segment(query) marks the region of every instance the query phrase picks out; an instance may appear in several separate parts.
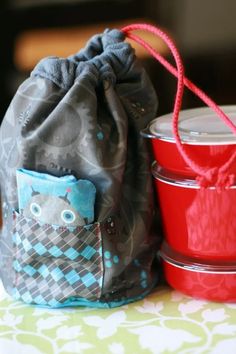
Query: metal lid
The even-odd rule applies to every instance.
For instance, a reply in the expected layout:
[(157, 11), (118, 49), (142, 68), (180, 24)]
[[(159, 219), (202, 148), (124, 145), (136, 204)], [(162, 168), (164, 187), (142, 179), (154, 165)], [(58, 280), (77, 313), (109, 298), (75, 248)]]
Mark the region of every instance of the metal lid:
[[(198, 145), (213, 145), (236, 144), (236, 137), (229, 128), (217, 115), (211, 108), (206, 107), (194, 109), (184, 110), (180, 112), (179, 121), (179, 133), (182, 141), (189, 144)], [(172, 132), (172, 113), (153, 119), (149, 125), (141, 134), (146, 137), (154, 138), (171, 142), (174, 142), (174, 138)], [(231, 106), (222, 106), (221, 108), (224, 112), (232, 121), (236, 126), (236, 104)]]

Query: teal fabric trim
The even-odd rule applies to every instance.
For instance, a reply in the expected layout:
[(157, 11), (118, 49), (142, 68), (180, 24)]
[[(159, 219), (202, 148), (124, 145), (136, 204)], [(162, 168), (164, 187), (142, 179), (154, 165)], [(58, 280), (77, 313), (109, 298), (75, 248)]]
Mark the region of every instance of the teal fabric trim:
[(150, 289), (135, 297), (132, 297), (128, 298), (118, 301), (100, 302), (102, 301), (91, 301), (81, 298), (76, 299), (67, 301), (62, 304), (63, 303), (57, 303), (55, 302), (49, 306), (44, 304), (40, 305), (34, 305), (36, 304), (33, 305), (37, 307), (48, 308), (57, 308), (74, 307), (78, 306), (81, 307), (102, 308), (113, 308), (128, 304), (136, 301), (141, 300), (153, 291), (153, 290), (156, 286), (156, 282)]

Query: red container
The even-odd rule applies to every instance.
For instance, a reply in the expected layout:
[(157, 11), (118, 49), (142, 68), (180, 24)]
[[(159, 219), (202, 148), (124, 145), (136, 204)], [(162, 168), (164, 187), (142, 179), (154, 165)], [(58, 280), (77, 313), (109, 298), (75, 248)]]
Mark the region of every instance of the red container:
[(216, 260), (236, 261), (236, 185), (226, 189), (218, 190), (214, 187), (203, 189), (198, 186), (195, 179), (175, 174), (154, 163), (152, 169), (160, 205), (165, 236), (167, 242), (173, 250), (183, 255), (198, 259), (203, 261)]
[[(180, 112), (178, 129), (181, 139), (184, 144), (188, 145), (188, 150), (193, 160), (200, 165), (208, 168), (213, 167), (220, 167), (227, 161), (236, 148), (236, 138), (231, 131), (210, 108), (200, 108), (196, 109), (185, 110)], [(183, 159), (178, 150), (175, 143), (172, 132), (172, 114), (167, 114), (152, 121), (149, 125), (141, 134), (145, 137), (151, 138), (155, 160), (163, 167), (171, 171), (179, 173), (182, 175), (195, 176), (195, 172), (189, 167)], [(222, 109), (229, 117), (236, 125), (236, 106), (223, 106)], [(236, 161), (232, 165), (229, 173), (236, 172)]]
[[(217, 301), (236, 301), (236, 185), (231, 185), (233, 174), (236, 174), (236, 160), (231, 160), (235, 157), (236, 145), (236, 137), (231, 131), (210, 108), (200, 108), (181, 112), (178, 124), (178, 129), (181, 140), (186, 149), (180, 153), (172, 134), (172, 113), (155, 119), (142, 134), (151, 139), (154, 154), (156, 161), (153, 165), (152, 171), (154, 178), (162, 216), (162, 222), (165, 234), (165, 242), (161, 251), (166, 279), (171, 286), (191, 296)], [(236, 122), (236, 106), (227, 106), (221, 108), (235, 124)], [(196, 183), (196, 171), (200, 174), (202, 183), (208, 188), (202, 188)], [(215, 184), (222, 182), (221, 188), (217, 188), (209, 177), (215, 175)], [(182, 156), (184, 152), (189, 163), (194, 169), (187, 164)]]
[(193, 297), (212, 301), (223, 302), (236, 302), (236, 262), (232, 263), (212, 263), (214, 262), (206, 263), (195, 262), (197, 261), (193, 258), (187, 258), (173, 251), (165, 244), (164, 244), (160, 253), (163, 260), (163, 266), (166, 279), (169, 284), (174, 288), (188, 295)]

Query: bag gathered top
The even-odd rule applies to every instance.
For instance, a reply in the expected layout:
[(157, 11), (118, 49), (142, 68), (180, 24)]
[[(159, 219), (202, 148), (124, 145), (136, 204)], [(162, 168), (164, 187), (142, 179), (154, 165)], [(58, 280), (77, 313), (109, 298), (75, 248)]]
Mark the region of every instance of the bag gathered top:
[(96, 307), (109, 307), (118, 306), (142, 298), (154, 288), (158, 281), (158, 265), (155, 258), (161, 238), (153, 231), (154, 207), (150, 162), (145, 140), (140, 136), (140, 132), (157, 114), (157, 96), (145, 71), (137, 61), (132, 47), (124, 41), (126, 35), (120, 30), (106, 30), (103, 34), (94, 36), (82, 51), (66, 59), (51, 57), (41, 60), (29, 77), (18, 89), (4, 117), (0, 132), (0, 172), (2, 215), (2, 226), (0, 240), (0, 276), (7, 291), (15, 298), (27, 303), (53, 307), (82, 305)]

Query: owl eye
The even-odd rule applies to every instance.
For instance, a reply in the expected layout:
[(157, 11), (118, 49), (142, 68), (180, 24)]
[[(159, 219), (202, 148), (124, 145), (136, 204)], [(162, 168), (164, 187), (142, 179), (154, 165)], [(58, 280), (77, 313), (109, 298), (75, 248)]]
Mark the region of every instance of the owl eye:
[(63, 210), (61, 213), (61, 218), (64, 222), (69, 224), (73, 222), (75, 222), (73, 221), (77, 218), (76, 217), (73, 211), (69, 210)]
[(30, 208), (31, 213), (35, 216), (38, 217), (40, 216), (42, 211), (40, 205), (38, 205), (38, 204), (34, 202), (35, 203), (31, 203)]

